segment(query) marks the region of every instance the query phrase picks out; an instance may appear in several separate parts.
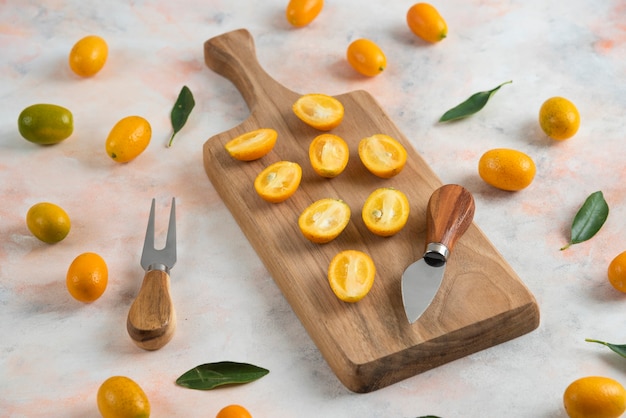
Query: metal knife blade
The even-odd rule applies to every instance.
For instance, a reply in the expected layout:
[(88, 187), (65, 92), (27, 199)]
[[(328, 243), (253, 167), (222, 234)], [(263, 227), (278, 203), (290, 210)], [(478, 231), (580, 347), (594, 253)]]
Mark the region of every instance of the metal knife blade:
[(461, 186), (453, 184), (447, 184), (434, 191), (429, 200), (427, 208), (426, 248), (423, 258), (409, 265), (404, 272), (402, 278), (402, 297), (406, 315), (410, 323), (417, 321), (430, 305), (438, 292), (444, 277), (446, 263), (451, 252), (457, 241), (466, 231), (472, 223), (475, 210), (474, 200), (470, 192)]

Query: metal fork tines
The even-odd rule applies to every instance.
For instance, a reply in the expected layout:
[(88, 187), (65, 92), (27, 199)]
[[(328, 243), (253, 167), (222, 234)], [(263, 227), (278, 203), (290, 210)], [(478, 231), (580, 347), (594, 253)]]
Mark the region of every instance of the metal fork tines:
[(145, 271), (154, 270), (162, 270), (169, 274), (169, 272), (176, 262), (177, 257), (176, 248), (176, 225), (175, 202), (175, 198), (172, 198), (168, 228), (165, 247), (161, 249), (156, 249), (154, 244), (155, 242), (155, 199), (152, 199), (151, 209), (148, 222), (141, 260), (141, 265)]

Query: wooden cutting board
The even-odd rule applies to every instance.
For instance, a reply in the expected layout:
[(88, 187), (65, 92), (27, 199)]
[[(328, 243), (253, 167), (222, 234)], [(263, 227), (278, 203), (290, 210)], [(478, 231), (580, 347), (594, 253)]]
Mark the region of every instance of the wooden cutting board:
[[(407, 266), (421, 257), (424, 249), (426, 205), (430, 196), (442, 183), (372, 97), (363, 90), (335, 96), (345, 107), (345, 116), (341, 125), (332, 131), (346, 140), (350, 149), (350, 160), (345, 171), (334, 179), (320, 178), (311, 168), (308, 158), (309, 143), (319, 132), (300, 121), (292, 112), (292, 105), (300, 95), (279, 84), (262, 69), (256, 57), (254, 42), (248, 31), (242, 29), (215, 37), (205, 42), (204, 51), (207, 66), (228, 79), (239, 89), (250, 110), (250, 116), (240, 125), (207, 140), (203, 148), (205, 169), (209, 178), (311, 337), (340, 381), (353, 392), (373, 391), (459, 358), (530, 332), (539, 325), (539, 310), (533, 295), (477, 226), (473, 224), (457, 244), (448, 262), (441, 290), (429, 308), (417, 322), (409, 324), (404, 312), (401, 293), (401, 276)], [(371, 292), (354, 305), (340, 301), (331, 290), (327, 280), (327, 268), (333, 256), (344, 249), (356, 249), (368, 253), (376, 263), (377, 273)], [(389, 238), (378, 237), (368, 231), (361, 219), (361, 207), (368, 195), (378, 187), (393, 187), (404, 192), (410, 201), (411, 211), (408, 223), (400, 233)], [(310, 243), (300, 233), (297, 223), (301, 211), (314, 201), (326, 197), (340, 198), (348, 203), (352, 211), (351, 221), (345, 231), (332, 242), (321, 245)], [(360, 138), (379, 133), (395, 137), (408, 151), (408, 161), (403, 171), (392, 179), (380, 179), (367, 171), (358, 158), (357, 147)], [(278, 204), (267, 203), (256, 194), (252, 182), (264, 167), (281, 160), (295, 161), (303, 167), (301, 187), (289, 200)], [(258, 128), (273, 128), (279, 133), (276, 145), (268, 155), (254, 162), (240, 162), (230, 157), (223, 147), (225, 143), (236, 136)]]

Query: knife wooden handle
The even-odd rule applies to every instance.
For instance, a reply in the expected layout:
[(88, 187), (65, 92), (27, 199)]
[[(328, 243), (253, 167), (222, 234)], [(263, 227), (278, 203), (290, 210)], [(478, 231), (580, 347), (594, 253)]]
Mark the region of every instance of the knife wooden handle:
[(145, 350), (157, 350), (169, 342), (173, 336), (176, 326), (176, 316), (170, 293), (170, 278), (167, 272), (160, 270), (148, 270), (145, 275), (137, 297), (132, 304), (128, 314), (127, 323), (127, 330), (134, 343)]
[[(204, 52), (205, 64), (212, 70), (230, 80), (236, 87), (242, 95), (252, 113), (255, 111), (258, 103), (273, 102), (277, 96), (286, 95), (297, 95), (279, 83), (266, 73), (258, 61), (255, 49), (254, 40), (247, 29), (240, 29), (219, 35), (208, 40), (204, 44)], [(264, 106), (263, 112), (273, 111), (272, 107)]]
[(434, 191), (429, 200), (427, 210), (426, 247), (430, 243), (439, 243), (445, 245), (451, 253), (457, 241), (466, 231), (472, 223), (475, 210), (475, 205), (473, 197), (470, 192), (461, 186), (453, 184), (449, 184), (441, 187)]

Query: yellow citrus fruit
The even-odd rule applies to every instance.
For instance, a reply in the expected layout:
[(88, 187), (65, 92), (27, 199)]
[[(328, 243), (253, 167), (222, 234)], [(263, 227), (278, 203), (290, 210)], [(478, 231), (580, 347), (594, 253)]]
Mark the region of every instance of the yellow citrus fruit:
[(71, 264), (67, 272), (66, 279), (66, 285), (69, 292), (76, 300), (87, 303), (97, 300), (104, 292), (108, 283), (108, 269), (105, 261), (100, 255), (90, 252), (86, 252), (76, 257)]
[(442, 18), (437, 9), (430, 4), (426, 3), (415, 3), (408, 11), (406, 17), (407, 23), (411, 31), (417, 36), (428, 42), (435, 43), (444, 39), (447, 35), (448, 29), (445, 20)]
[(573, 382), (566, 388), (563, 398), (564, 406), (569, 417), (572, 418), (616, 418), (621, 416), (626, 410), (626, 391), (620, 383), (613, 379), (605, 377), (591, 376), (581, 378)]
[(367, 228), (373, 233), (380, 236), (392, 236), (401, 230), (406, 224), (409, 216), (410, 208), (408, 199), (404, 193), (393, 188), (379, 188), (372, 192), (366, 200), (362, 208), (362, 218)]
[(329, 242), (336, 238), (346, 227), (350, 219), (351, 214), (350, 207), (342, 200), (331, 198), (324, 198), (314, 202), (305, 209), (301, 214), (299, 218), (298, 223), (300, 230), (305, 237), (312, 242), (320, 244)]
[(349, 159), (349, 148), (346, 142), (339, 136), (332, 134), (322, 134), (313, 139), (309, 147), (309, 159), (312, 167), (315, 172), (322, 177), (331, 178), (335, 177), (342, 173), (346, 167)]
[(376, 273), (376, 269), (373, 261), (369, 255), (360, 251), (354, 250), (344, 250), (337, 254), (330, 262), (328, 272), (328, 278), (331, 289), (340, 300), (347, 302), (356, 302), (364, 298), (370, 290), (373, 284)]
[(323, 94), (305, 94), (297, 99), (297, 101), (293, 104), (292, 109), (298, 118), (313, 128), (323, 131), (328, 131), (338, 126), (343, 119), (344, 113), (344, 108), (341, 102), (334, 97)]
[(45, 145), (56, 144), (68, 138), (73, 132), (73, 115), (69, 110), (61, 106), (50, 104), (35, 104), (24, 109), (20, 114), (18, 118), (18, 128), (21, 135), (27, 140), (34, 143)]
[(216, 416), (216, 418), (252, 418), (252, 416), (247, 409), (240, 405), (232, 404), (234, 405), (229, 405), (221, 409)]
[(615, 289), (620, 291), (626, 293), (626, 250), (618, 255), (613, 259), (609, 265), (608, 270), (608, 279), (610, 283)]
[(350, 65), (358, 72), (363, 75), (371, 77), (378, 75), (384, 71), (387, 65), (386, 56), (378, 45), (372, 41), (367, 39), (357, 39), (348, 46), (347, 53), (347, 59)]
[(539, 113), (539, 123), (543, 131), (551, 138), (557, 140), (565, 140), (570, 138), (575, 135), (579, 128), (580, 124), (580, 115), (575, 105), (567, 99), (560, 97), (552, 97), (544, 102), (541, 107)]
[(404, 147), (395, 139), (387, 135), (381, 134), (377, 134), (372, 136), (364, 138), (359, 142), (358, 151), (359, 156), (362, 162), (369, 171), (375, 175), (382, 178), (390, 178), (400, 173), (404, 167), (407, 159), (407, 153)]
[(261, 158), (269, 153), (273, 148), (276, 142), (278, 134), (274, 129), (266, 128), (256, 129), (238, 136), (225, 144), (225, 148), (230, 155), (234, 158), (241, 161), (252, 161)]
[(286, 161), (279, 161), (265, 168), (256, 178), (254, 183), (254, 187), (259, 196), (265, 200), (272, 203), (279, 203), (291, 197), (297, 190), (300, 184), (302, 176), (302, 170), (300, 165), (294, 162)]
[(97, 402), (98, 408), (103, 418), (149, 418), (150, 414), (150, 404), (147, 396), (143, 390), (136, 382), (129, 378), (124, 376), (113, 376), (104, 381), (99, 388), (97, 395)]
[(70, 218), (66, 212), (60, 207), (52, 203), (44, 202), (33, 205), (28, 211), (26, 217), (27, 226), (33, 235), (43, 242), (51, 244), (62, 241), (69, 233), (71, 226)]
[(323, 7), (324, 1), (322, 0), (290, 0), (286, 9), (286, 20), (292, 25), (296, 27), (302, 27), (307, 25), (313, 21), (320, 13)]
[(79, 40), (72, 48), (69, 55), (69, 64), (72, 71), (82, 77), (91, 77), (100, 71), (103, 67), (107, 59), (108, 53), (108, 47), (106, 41), (101, 37), (94, 35), (89, 35)]
[(129, 116), (122, 119), (116, 123), (108, 135), (105, 146), (107, 155), (115, 161), (120, 163), (124, 163), (132, 160), (138, 156), (146, 149), (150, 142), (152, 130), (148, 121), (142, 117), (138, 116)]
[(536, 167), (532, 159), (527, 155), (517, 150), (500, 148), (489, 150), (481, 156), (478, 166), (479, 175), (484, 181), (494, 187), (508, 191), (517, 191), (528, 187), (533, 181), (536, 171)]

